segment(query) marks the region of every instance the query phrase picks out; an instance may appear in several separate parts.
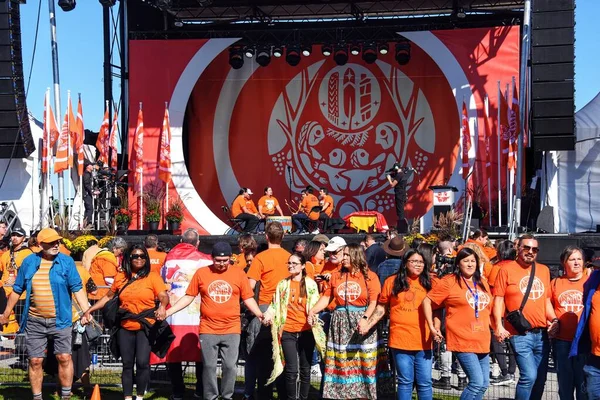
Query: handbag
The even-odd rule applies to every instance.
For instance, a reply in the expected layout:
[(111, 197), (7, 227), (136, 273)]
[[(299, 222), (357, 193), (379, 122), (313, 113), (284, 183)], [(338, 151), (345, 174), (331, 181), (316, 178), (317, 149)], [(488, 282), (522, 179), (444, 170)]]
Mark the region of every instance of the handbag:
[[(85, 326), (85, 333), (88, 343), (90, 343), (98, 339), (102, 335), (103, 331), (102, 327), (94, 320), (92, 319), (90, 323)], [(73, 303), (73, 304), (77, 312), (81, 317), (83, 313), (79, 305), (76, 300)]]
[(120, 302), (119, 301), (119, 295), (125, 288), (136, 280), (136, 278), (133, 278), (126, 283), (113, 298), (108, 301), (105, 305), (102, 310), (102, 322), (106, 328), (111, 329), (119, 324), (119, 319), (118, 315)]
[(527, 301), (532, 287), (535, 275), (535, 261), (532, 265), (532, 267), (529, 280), (528, 285), (519, 309), (510, 312), (506, 314), (505, 318), (513, 327), (517, 331), (519, 335), (524, 335), (528, 331), (532, 329), (530, 322), (526, 319), (522, 312)]

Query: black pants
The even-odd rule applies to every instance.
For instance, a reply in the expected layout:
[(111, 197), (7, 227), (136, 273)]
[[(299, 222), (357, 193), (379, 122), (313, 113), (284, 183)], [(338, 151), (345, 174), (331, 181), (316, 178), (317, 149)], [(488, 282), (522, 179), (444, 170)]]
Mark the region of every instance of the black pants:
[(245, 223), (243, 230), (245, 232), (253, 232), (256, 228), (259, 222), (259, 218), (254, 215), (247, 213), (242, 213), (235, 217), (235, 218), (243, 220)]
[(491, 350), (496, 359), (501, 370), (502, 375), (511, 374), (515, 374), (516, 368), (516, 360), (512, 349), (508, 340), (503, 343), (498, 342), (494, 334), (492, 334)]
[(118, 338), (122, 361), (122, 379), (123, 393), (125, 397), (133, 395), (134, 363), (135, 360), (136, 371), (135, 375), (136, 381), (136, 391), (138, 396), (142, 396), (147, 390), (150, 378), (150, 359), (151, 347), (148, 338), (143, 330), (131, 331), (124, 329), (118, 329)]
[[(270, 327), (261, 326), (259, 333), (255, 340), (252, 348), (248, 357), (252, 359), (250, 362), (257, 366), (256, 376), (258, 383), (257, 396), (258, 400), (271, 400), (273, 396), (273, 384), (267, 385), (266, 383), (272, 372), (274, 363), (271, 355), (273, 350), (272, 345), (272, 339)], [(279, 399), (286, 399), (285, 381), (281, 375), (275, 382), (277, 389)]]
[(85, 212), (84, 214), (85, 222), (88, 225), (93, 223), (93, 203), (92, 196), (88, 195), (85, 195), (83, 199), (84, 202)]
[[(285, 361), (285, 367), (284, 371), (286, 392), (288, 400), (294, 400), (298, 399), (303, 400), (308, 399), (310, 387), (310, 372), (312, 355), (315, 347), (315, 340), (311, 330), (295, 333), (284, 331), (282, 335), (281, 343)], [(300, 389), (298, 395), (296, 383), (299, 371)]]
[[(176, 363), (167, 363), (167, 367), (169, 375), (170, 380), (172, 385), (172, 392), (175, 397), (184, 397), (185, 391), (185, 386), (183, 376), (182, 362)], [(196, 386), (195, 393), (201, 396), (203, 392), (202, 377), (202, 370), (203, 364), (200, 362), (196, 362), (195, 374), (196, 378)]]

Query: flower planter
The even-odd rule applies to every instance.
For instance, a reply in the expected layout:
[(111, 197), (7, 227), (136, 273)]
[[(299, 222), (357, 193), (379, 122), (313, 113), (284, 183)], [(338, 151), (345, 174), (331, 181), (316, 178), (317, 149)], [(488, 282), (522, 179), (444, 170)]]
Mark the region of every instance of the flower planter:
[(157, 231), (158, 229), (159, 222), (157, 221), (155, 222), (148, 222), (148, 227), (150, 231)]
[(175, 231), (179, 230), (180, 228), (180, 222), (174, 222), (168, 221), (168, 226), (170, 230)]

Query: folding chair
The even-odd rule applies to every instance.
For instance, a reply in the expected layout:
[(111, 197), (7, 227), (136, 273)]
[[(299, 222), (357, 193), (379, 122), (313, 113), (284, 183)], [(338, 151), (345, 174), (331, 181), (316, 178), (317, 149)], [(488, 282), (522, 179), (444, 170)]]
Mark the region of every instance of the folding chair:
[(225, 233), (226, 234), (231, 234), (240, 233), (244, 230), (242, 225), (244, 221), (240, 219), (236, 218), (233, 217), (231, 213), (230, 208), (227, 206), (222, 206), (221, 208), (222, 210), (225, 214), (231, 226)]

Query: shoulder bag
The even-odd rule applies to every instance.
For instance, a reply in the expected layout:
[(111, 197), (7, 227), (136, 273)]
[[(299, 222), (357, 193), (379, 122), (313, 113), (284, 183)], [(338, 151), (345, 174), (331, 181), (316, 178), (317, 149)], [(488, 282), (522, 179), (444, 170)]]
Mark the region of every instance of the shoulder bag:
[(509, 322), (518, 333), (518, 334), (523, 335), (528, 331), (532, 329), (532, 327), (528, 320), (525, 318), (522, 312), (528, 299), (535, 277), (535, 261), (532, 265), (531, 271), (527, 288), (520, 306), (519, 309), (510, 312), (505, 315), (505, 320)]
[(118, 313), (120, 307), (119, 296), (127, 286), (134, 282), (137, 278), (132, 278), (123, 286), (115, 296), (106, 303), (102, 310), (102, 322), (106, 328), (111, 329), (119, 324), (119, 320)]

